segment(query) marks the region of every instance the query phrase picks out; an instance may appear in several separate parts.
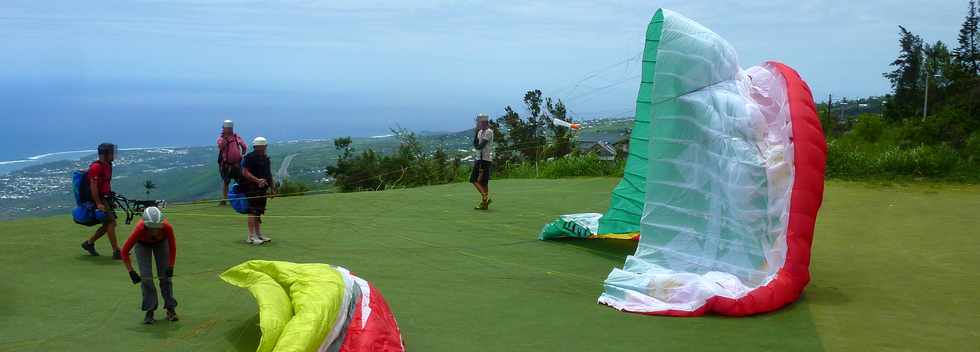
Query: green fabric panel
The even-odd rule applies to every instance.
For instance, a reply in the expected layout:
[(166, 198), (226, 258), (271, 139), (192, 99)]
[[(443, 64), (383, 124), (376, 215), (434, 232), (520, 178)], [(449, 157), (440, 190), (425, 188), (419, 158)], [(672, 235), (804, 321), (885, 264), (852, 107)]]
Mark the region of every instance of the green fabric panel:
[(612, 193), (609, 209), (599, 223), (599, 234), (618, 233), (631, 233), (640, 231), (640, 219), (643, 211), (648, 165), (648, 159), (651, 107), (657, 52), (660, 41), (664, 18), (662, 10), (658, 10), (647, 27), (646, 41), (642, 57), (642, 68), (641, 81), (636, 103), (635, 119), (629, 145), (629, 153), (623, 178)]

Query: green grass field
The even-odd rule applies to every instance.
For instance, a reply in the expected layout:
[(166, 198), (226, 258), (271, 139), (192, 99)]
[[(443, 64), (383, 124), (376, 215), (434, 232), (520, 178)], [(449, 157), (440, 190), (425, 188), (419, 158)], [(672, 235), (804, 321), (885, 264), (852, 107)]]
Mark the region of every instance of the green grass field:
[(820, 351), (976, 351), (980, 345), (980, 214), (980, 187), (944, 185), (883, 186), (837, 182), (828, 183), (813, 248), (812, 281), (801, 301), (778, 312), (747, 318), (665, 318), (622, 313), (596, 303), (605, 275), (635, 249), (634, 241), (536, 241), (540, 227), (562, 213), (604, 211), (615, 179), (505, 180), (493, 183), (495, 206), (489, 213), (471, 210), (478, 196), (468, 183), (395, 191), (271, 199), (265, 231), (275, 242), (259, 247), (244, 245), (245, 219), (214, 205), (192, 205), (168, 209), (178, 241), (175, 289), (182, 321), (142, 326), (138, 286), (132, 285), (121, 263), (110, 259), (107, 241), (97, 243), (103, 257), (86, 257), (78, 245), (91, 232), (63, 216), (0, 222), (0, 267), (4, 273), (0, 286), (0, 351), (253, 351), (258, 341), (257, 306), (248, 292), (218, 280), (219, 272), (248, 259), (263, 259), (343, 265), (376, 285), (390, 302), (410, 351)]

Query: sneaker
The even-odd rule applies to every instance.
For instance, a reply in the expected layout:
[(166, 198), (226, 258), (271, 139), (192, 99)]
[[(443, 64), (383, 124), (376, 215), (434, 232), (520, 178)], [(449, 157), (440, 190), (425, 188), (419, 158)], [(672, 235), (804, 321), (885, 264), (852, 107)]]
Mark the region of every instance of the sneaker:
[(116, 260), (120, 260), (122, 259), (120, 250), (117, 249), (113, 251), (113, 253), (112, 258)]
[(220, 201), (218, 204), (218, 206), (225, 206), (227, 205), (226, 201)]
[(166, 309), (166, 319), (169, 321), (174, 322), (179, 320), (177, 314), (174, 309)]
[(267, 237), (262, 234), (257, 234), (256, 237), (260, 240), (264, 242), (271, 242), (272, 240), (271, 238)]
[(154, 319), (154, 310), (148, 310), (143, 321), (144, 324), (153, 324), (155, 320)]
[(488, 199), (481, 201), (480, 205), (474, 208), (476, 210), (488, 210), (489, 203), (492, 202)]
[(246, 243), (254, 245), (260, 245), (264, 243), (265, 242), (254, 236), (251, 235), (247, 238)]
[(81, 245), (81, 247), (85, 250), (92, 256), (99, 256), (99, 254), (95, 249), (94, 243), (92, 243), (86, 240)]

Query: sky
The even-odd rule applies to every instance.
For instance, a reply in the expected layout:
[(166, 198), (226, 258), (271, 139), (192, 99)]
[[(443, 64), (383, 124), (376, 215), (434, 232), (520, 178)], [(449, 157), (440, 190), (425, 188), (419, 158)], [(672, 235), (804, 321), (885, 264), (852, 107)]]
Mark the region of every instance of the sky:
[(726, 38), (738, 51), (743, 68), (774, 58), (799, 70), (819, 101), (828, 95), (854, 97), (886, 94), (890, 85), (881, 76), (898, 52), (898, 24), (930, 41), (955, 42), (968, 0), (889, 0), (595, 1), (591, 0), (537, 1), (350, 1), (144, 0), (109, 1), (5, 0), (0, 3), (0, 119), (0, 160), (12, 160), (44, 153), (91, 148), (105, 140), (127, 147), (205, 145), (213, 143), (223, 119), (235, 119), (238, 131), (246, 138), (262, 135), (274, 140), (386, 134), (389, 128), (402, 127), (418, 131), (451, 131), (469, 128), (476, 113), (500, 114), (507, 105), (519, 107), (525, 90), (541, 89), (545, 95), (563, 99), (576, 119), (631, 116), (639, 80), (639, 57), (647, 24), (658, 7), (668, 8), (695, 20)]

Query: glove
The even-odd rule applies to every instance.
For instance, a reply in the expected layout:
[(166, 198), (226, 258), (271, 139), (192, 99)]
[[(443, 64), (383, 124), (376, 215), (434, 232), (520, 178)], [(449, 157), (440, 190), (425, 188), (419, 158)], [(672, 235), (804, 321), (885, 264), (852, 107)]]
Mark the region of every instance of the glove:
[(168, 267), (166, 270), (166, 275), (168, 278), (173, 277), (173, 272), (174, 268), (172, 267)]
[(141, 282), (141, 277), (134, 271), (129, 271), (129, 273), (131, 280), (133, 284), (137, 284)]

